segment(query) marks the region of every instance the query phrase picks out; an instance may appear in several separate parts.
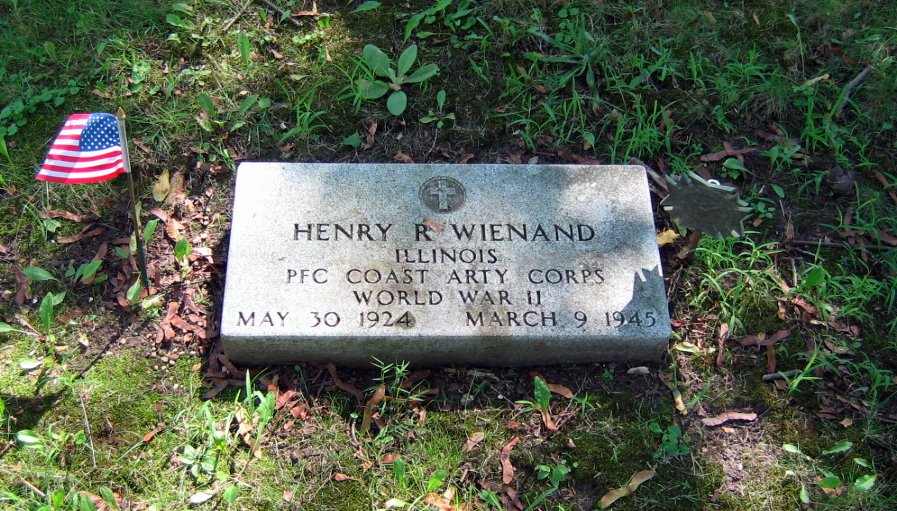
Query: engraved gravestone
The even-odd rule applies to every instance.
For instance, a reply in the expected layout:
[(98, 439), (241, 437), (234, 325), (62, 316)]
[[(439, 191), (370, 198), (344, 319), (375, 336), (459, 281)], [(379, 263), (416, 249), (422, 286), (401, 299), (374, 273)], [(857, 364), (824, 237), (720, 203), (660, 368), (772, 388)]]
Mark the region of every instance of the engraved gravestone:
[(524, 165), (389, 165), (242, 163), (237, 173), (221, 329), (224, 351), (233, 360), (250, 364), (326, 361), (366, 367), (372, 360), (407, 361), (420, 365), (457, 364), (511, 366), (602, 361), (660, 359), (671, 332), (645, 170), (637, 166)]

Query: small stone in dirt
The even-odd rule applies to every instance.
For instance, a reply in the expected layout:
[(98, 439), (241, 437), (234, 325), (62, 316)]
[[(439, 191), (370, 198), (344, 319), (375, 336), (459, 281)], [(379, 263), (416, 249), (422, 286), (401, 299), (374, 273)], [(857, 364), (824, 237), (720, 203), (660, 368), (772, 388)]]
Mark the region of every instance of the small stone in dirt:
[(830, 169), (826, 177), (826, 180), (835, 194), (843, 196), (850, 195), (853, 193), (854, 185), (856, 180), (855, 175), (852, 171), (849, 170), (845, 172), (841, 167), (836, 165)]

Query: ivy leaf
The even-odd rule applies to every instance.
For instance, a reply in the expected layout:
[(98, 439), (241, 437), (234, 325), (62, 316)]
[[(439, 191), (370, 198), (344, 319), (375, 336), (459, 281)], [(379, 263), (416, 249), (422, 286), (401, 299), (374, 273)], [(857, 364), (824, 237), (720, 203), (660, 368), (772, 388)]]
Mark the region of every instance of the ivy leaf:
[(723, 167), (727, 168), (727, 169), (740, 171), (745, 173), (749, 173), (748, 169), (745, 166), (741, 161), (736, 158), (729, 158), (723, 163)]
[(388, 92), (389, 86), (385, 82), (378, 80), (371, 81), (365, 80), (358, 80), (356, 83), (363, 98), (368, 100), (381, 98), (383, 96)]
[(426, 64), (418, 69), (403, 82), (406, 83), (420, 83), (434, 76), (440, 71), (436, 64)]
[(242, 61), (244, 66), (246, 66), (250, 63), (251, 55), (251, 46), (250, 41), (248, 37), (244, 32), (240, 32), (238, 36), (238, 44), (241, 55)]
[(378, 8), (382, 3), (378, 1), (369, 0), (364, 2), (350, 13), (356, 13), (363, 12), (371, 10)]
[(189, 499), (189, 503), (193, 505), (201, 504), (211, 499), (214, 495), (213, 493), (206, 491), (201, 491), (192, 495)]
[(22, 331), (14, 328), (10, 325), (4, 322), (0, 322), (0, 333), (18, 332), (22, 332)]
[(796, 454), (803, 454), (800, 449), (796, 446), (792, 444), (785, 443), (782, 447), (785, 451)]
[(187, 260), (186, 258), (191, 254), (192, 250), (189, 242), (186, 237), (181, 237), (176, 243), (174, 249), (174, 253), (176, 260), (182, 264), (186, 264)]
[(25, 371), (29, 371), (41, 366), (43, 363), (42, 361), (34, 359), (24, 359), (19, 361), (19, 367)]
[[(144, 243), (149, 243), (152, 239), (154, 235), (158, 225), (159, 221), (158, 219), (153, 219), (148, 221), (145, 227), (144, 232), (144, 237), (143, 239)], [(135, 249), (136, 252), (136, 246)]]
[(351, 135), (347, 137), (342, 141), (342, 145), (347, 145), (352, 147), (355, 149), (359, 149), (362, 145), (362, 141), (360, 135), (356, 132)]
[(834, 475), (828, 475), (817, 483), (820, 487), (828, 489), (833, 489), (838, 488), (841, 484), (841, 479)]
[(867, 474), (860, 477), (855, 481), (854, 486), (856, 490), (863, 491), (865, 492), (871, 490), (875, 483), (877, 476), (874, 474)]
[(810, 496), (808, 491), (806, 487), (802, 482), (801, 485), (801, 489), (799, 495), (800, 500), (805, 504), (809, 505), (811, 502)]
[(47, 292), (39, 307), (39, 317), (46, 330), (49, 331), (51, 327), (55, 308), (55, 295), (51, 292)]
[(390, 61), (389, 57), (376, 46), (369, 44), (363, 48), (363, 57), (365, 62), (377, 76), (385, 77), (388, 76), (389, 66)]
[(844, 440), (839, 442), (829, 449), (822, 451), (824, 455), (843, 452), (850, 450), (854, 444), (852, 442)]
[(235, 503), (238, 495), (239, 489), (237, 485), (232, 484), (226, 488), (222, 493), (222, 499), (226, 502), (230, 504)]
[(130, 303), (134, 304), (139, 300), (142, 289), (142, 286), (138, 278), (129, 288), (126, 293), (126, 297)]
[(20, 442), (26, 447), (38, 447), (42, 445), (43, 441), (39, 435), (33, 431), (25, 429), (27, 430), (21, 430), (16, 433), (16, 439)]
[(426, 15), (426, 11), (415, 14), (415, 15), (410, 18), (405, 27), (404, 36), (403, 41), (407, 41), (410, 37), (413, 30), (417, 28), (424, 19)]
[(541, 410), (548, 410), (550, 405), (550, 391), (545, 381), (541, 377), (537, 376), (534, 379), (534, 395), (538, 405)]
[(398, 60), (398, 76), (400, 77), (405, 75), (410, 69), (416, 60), (417, 58), (418, 49), (416, 45), (412, 45), (403, 51)]
[(42, 268), (32, 266), (24, 269), (22, 272), (27, 278), (34, 282), (44, 281), (51, 280), (57, 280), (46, 270)]
[(211, 118), (215, 117), (216, 109), (212, 100), (208, 94), (201, 93), (198, 98), (198, 102), (201, 107), (206, 113)]
[(396, 91), (390, 95), (387, 101), (387, 107), (390, 113), (395, 116), (398, 116), (402, 114), (406, 108), (407, 104), (407, 97), (405, 93), (401, 91)]

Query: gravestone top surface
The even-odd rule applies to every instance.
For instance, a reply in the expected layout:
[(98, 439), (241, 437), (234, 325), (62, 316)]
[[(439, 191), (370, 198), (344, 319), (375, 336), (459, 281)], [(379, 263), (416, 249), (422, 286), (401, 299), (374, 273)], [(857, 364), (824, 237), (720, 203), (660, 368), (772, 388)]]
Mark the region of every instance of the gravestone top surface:
[(249, 364), (274, 364), (304, 361), (325, 361), (368, 367), (374, 357), (386, 361), (408, 361), (418, 365), (472, 365), (513, 366), (603, 361), (659, 359), (668, 344), (670, 325), (645, 171), (641, 166), (255, 163), (241, 163), (237, 173), (221, 329), (224, 351), (232, 360)]

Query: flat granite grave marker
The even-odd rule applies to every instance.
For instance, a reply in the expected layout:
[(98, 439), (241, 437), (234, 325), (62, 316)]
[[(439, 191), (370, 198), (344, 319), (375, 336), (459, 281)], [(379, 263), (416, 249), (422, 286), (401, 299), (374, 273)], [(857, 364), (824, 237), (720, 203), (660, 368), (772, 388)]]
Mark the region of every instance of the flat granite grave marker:
[(509, 366), (623, 360), (659, 360), (671, 333), (645, 170), (641, 166), (329, 164), (242, 163), (237, 173), (221, 329), (224, 351), (232, 360), (252, 364), (324, 361), (367, 367), (375, 357), (384, 361), (406, 361), (419, 365), (478, 365)]

